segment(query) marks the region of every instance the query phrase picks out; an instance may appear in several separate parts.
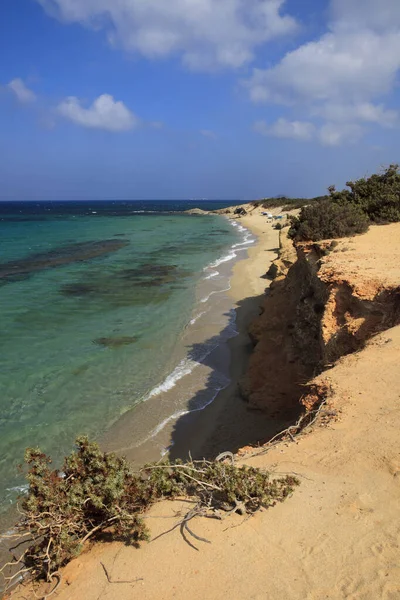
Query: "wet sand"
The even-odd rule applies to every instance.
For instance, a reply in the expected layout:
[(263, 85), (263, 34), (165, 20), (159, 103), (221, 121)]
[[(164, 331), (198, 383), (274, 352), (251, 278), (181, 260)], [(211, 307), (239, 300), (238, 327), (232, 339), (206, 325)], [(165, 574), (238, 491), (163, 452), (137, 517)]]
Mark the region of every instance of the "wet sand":
[(172, 437), (173, 446), (170, 453), (171, 458), (186, 458), (189, 452), (195, 458), (212, 458), (224, 450), (236, 451), (241, 447), (264, 439), (282, 429), (284, 423), (277, 419), (272, 420), (260, 412), (250, 411), (239, 393), (238, 382), (245, 372), (253, 347), (247, 332), (249, 324), (259, 314), (261, 302), (270, 281), (264, 277), (272, 261), (276, 258), (279, 245), (279, 234), (261, 213), (261, 209), (256, 209), (252, 213), (240, 218), (239, 223), (250, 230), (257, 239), (256, 243), (249, 249), (246, 258), (237, 262), (234, 266), (229, 294), (236, 312), (236, 324), (239, 334), (228, 341), (230, 357), (230, 374), (231, 382), (228, 387), (220, 392), (213, 403), (200, 412), (184, 416), (176, 422)]
[[(279, 419), (273, 420), (259, 412), (249, 411), (239, 392), (238, 381), (245, 372), (253, 348), (247, 332), (250, 323), (259, 313), (262, 299), (270, 282), (264, 277), (271, 263), (276, 257), (279, 244), (279, 234), (257, 208), (244, 217), (234, 218), (235, 222), (250, 231), (255, 241), (254, 245), (236, 248), (237, 258), (235, 263), (228, 262), (220, 264), (218, 269), (226, 282), (230, 277), (230, 290), (222, 293), (216, 290), (209, 311), (192, 327), (185, 332), (179, 349), (184, 353), (173, 358), (176, 363), (190, 359), (205, 345), (215, 343), (216, 347), (190, 372), (169, 389), (154, 397), (149, 398), (121, 417), (102, 437), (101, 444), (106, 451), (114, 451), (125, 456), (135, 468), (158, 459), (168, 450), (171, 459), (185, 458), (190, 454), (197, 458), (205, 456), (211, 458), (223, 450), (235, 450), (251, 442), (262, 440), (281, 429), (282, 423)], [(214, 288), (203, 287), (216, 281), (202, 283), (198, 291), (199, 298)], [(232, 313), (238, 334), (232, 337)], [(196, 311), (202, 306), (198, 302)]]

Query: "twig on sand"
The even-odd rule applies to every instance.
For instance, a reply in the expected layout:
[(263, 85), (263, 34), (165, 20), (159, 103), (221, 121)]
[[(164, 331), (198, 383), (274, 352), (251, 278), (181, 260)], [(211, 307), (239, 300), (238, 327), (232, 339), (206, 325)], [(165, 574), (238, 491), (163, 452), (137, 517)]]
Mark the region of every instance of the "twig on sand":
[(60, 573), (56, 572), (50, 576), (51, 580), (56, 579), (57, 581), (56, 585), (54, 587), (48, 594), (37, 596), (37, 595), (33, 589), (33, 592), (34, 596), (39, 600), (46, 600), (56, 592), (60, 586), (62, 581), (62, 577)]
[(247, 514), (243, 520), (240, 523), (232, 525), (223, 529), (223, 532), (225, 532), (231, 529), (236, 528), (241, 526), (250, 519), (253, 515), (251, 514)]
[[(294, 443), (295, 441), (295, 437), (297, 437), (312, 425), (315, 423), (327, 401), (326, 398), (316, 410), (308, 412), (302, 415), (295, 424), (290, 426), (277, 434), (263, 446), (256, 451), (245, 455), (248, 457), (252, 457), (262, 455), (267, 453), (275, 446), (281, 443), (286, 435), (288, 435)], [(305, 424), (303, 424), (306, 419), (310, 417), (314, 413), (312, 420)]]
[(113, 584), (131, 584), (136, 583), (140, 581), (143, 581), (143, 578), (138, 578), (131, 580), (116, 580), (114, 581), (111, 577), (104, 563), (100, 562), (106, 577), (108, 581), (108, 583)]

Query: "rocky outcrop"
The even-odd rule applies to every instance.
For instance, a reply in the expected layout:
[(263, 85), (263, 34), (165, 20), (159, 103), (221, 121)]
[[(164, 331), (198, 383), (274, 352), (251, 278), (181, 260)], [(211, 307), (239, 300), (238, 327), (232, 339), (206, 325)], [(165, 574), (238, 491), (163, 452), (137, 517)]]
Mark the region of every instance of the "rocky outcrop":
[[(241, 392), (251, 407), (260, 409), (274, 416), (279, 413), (289, 416), (299, 410), (299, 401), (307, 392), (307, 384), (317, 375), (331, 366), (342, 356), (361, 349), (372, 336), (400, 323), (400, 224), (371, 228), (370, 232), (356, 238), (297, 245), (296, 258), (291, 267), (294, 249), (289, 249), (284, 235), (281, 254), (276, 262), (278, 275), (265, 296), (260, 317), (252, 324), (249, 333), (255, 347), (247, 372), (241, 383)], [(390, 251), (382, 245), (386, 235), (390, 241)]]
[(274, 260), (271, 265), (265, 276), (268, 279), (274, 280), (278, 277), (286, 275), (289, 269), (297, 260), (297, 254), (292, 241), (288, 235), (289, 231), (289, 227), (284, 227), (280, 232), (279, 236), (280, 242), (279, 253), (277, 259)]

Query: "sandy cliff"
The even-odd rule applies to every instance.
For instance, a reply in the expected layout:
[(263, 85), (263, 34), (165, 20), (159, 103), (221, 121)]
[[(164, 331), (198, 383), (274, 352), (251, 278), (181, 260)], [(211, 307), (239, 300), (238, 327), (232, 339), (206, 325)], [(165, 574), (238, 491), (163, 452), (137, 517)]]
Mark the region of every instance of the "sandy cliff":
[(259, 408), (274, 416), (278, 410), (289, 412), (298, 410), (300, 397), (306, 392), (304, 386), (316, 375), (330, 366), (342, 356), (361, 349), (372, 336), (400, 323), (400, 225), (373, 226), (367, 234), (355, 238), (298, 245), (296, 257), (286, 236), (287, 228), (281, 231), (281, 255), (275, 262), (277, 277), (272, 284), (263, 302), (262, 315), (251, 324), (250, 332), (255, 348), (247, 373), (241, 383), (242, 393), (252, 407)]

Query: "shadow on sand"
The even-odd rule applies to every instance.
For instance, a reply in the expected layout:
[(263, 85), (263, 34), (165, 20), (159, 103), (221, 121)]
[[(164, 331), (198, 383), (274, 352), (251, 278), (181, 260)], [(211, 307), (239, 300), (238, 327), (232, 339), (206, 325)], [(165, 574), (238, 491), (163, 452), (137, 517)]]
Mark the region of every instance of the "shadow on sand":
[[(221, 452), (228, 451), (236, 452), (241, 447), (265, 442), (297, 419), (300, 411), (300, 391), (276, 412), (253, 410), (240, 394), (239, 382), (245, 374), (254, 347), (248, 333), (249, 324), (261, 313), (265, 295), (240, 300), (235, 310), (238, 335), (233, 338), (229, 326), (218, 335), (201, 344), (196, 344), (187, 349), (189, 358), (207, 365), (211, 370), (206, 385), (189, 400), (187, 408), (190, 412), (177, 420), (171, 435), (170, 459), (186, 459), (189, 453), (194, 459), (205, 458), (212, 459)], [(230, 355), (230, 384), (215, 396), (216, 382), (221, 355), (224, 351)], [(199, 359), (206, 348), (214, 348), (204, 360)], [(270, 368), (267, 355), (262, 367), (268, 372)], [(276, 364), (276, 356), (271, 362), (271, 377), (275, 377), (272, 363)], [(201, 410), (214, 395), (214, 400)], [(266, 406), (269, 398), (265, 398)]]

